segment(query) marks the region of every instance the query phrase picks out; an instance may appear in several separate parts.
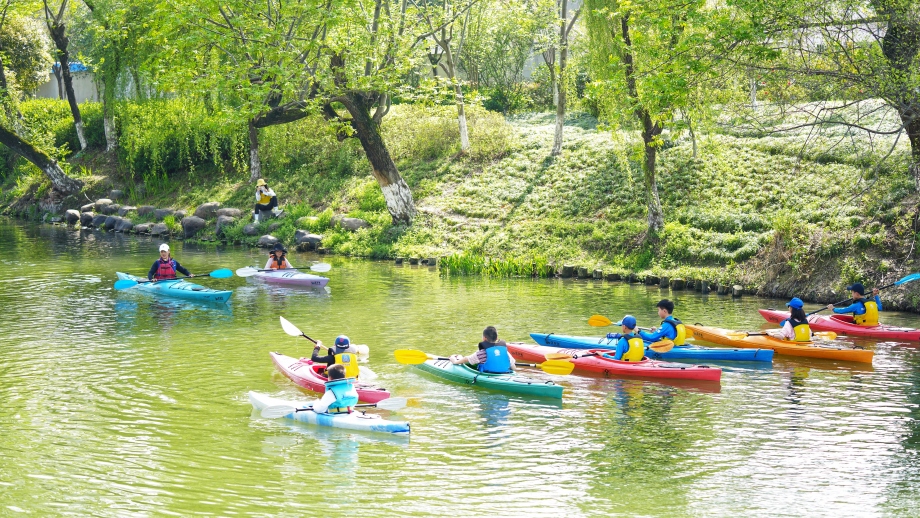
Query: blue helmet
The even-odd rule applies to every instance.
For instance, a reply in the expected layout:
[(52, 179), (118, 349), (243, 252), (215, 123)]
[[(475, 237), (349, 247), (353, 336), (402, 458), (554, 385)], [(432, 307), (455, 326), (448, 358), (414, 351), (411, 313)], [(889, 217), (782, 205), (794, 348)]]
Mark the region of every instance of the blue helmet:
[(334, 344), (336, 348), (342, 350), (347, 349), (350, 345), (350, 341), (348, 337), (344, 335), (339, 335), (335, 340)]

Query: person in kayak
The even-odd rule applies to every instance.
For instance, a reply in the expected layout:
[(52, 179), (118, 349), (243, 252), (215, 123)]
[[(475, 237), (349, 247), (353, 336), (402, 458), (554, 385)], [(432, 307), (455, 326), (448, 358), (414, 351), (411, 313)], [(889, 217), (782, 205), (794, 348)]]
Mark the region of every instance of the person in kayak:
[(666, 298), (658, 302), (657, 307), (659, 317), (663, 319), (660, 328), (652, 327), (649, 332), (639, 331), (639, 336), (645, 341), (654, 343), (666, 339), (671, 339), (676, 346), (685, 345), (686, 331), (684, 324), (679, 320), (672, 316), (674, 307), (674, 303)]
[(488, 373), (508, 373), (514, 371), (514, 362), (507, 350), (506, 342), (498, 339), (497, 331), (494, 326), (488, 326), (483, 332), (483, 340), (478, 345), (478, 350), (470, 356), (454, 355), (450, 357), (450, 362), (456, 365), (467, 364), (474, 366), (481, 372)]
[(278, 242), (274, 246), (269, 255), (269, 258), (264, 268), (267, 269), (290, 269), (294, 267), (288, 262), (286, 256), (287, 251), (282, 243)]
[(876, 287), (872, 290), (872, 299), (865, 297), (865, 287), (860, 283), (855, 283), (846, 287), (846, 289), (851, 291), (853, 303), (845, 308), (835, 308), (834, 304), (829, 304), (827, 308), (837, 314), (853, 313), (854, 323), (861, 326), (876, 326), (879, 324), (878, 313), (883, 310), (881, 301), (878, 295), (879, 291)]
[(324, 394), (320, 401), (313, 404), (313, 410), (318, 413), (328, 413), (332, 414), (343, 413), (351, 413), (358, 402), (359, 397), (354, 385), (355, 379), (351, 377), (347, 377), (345, 365), (337, 364), (327, 368), (327, 372), (328, 380), (325, 384), (325, 389)]
[[(612, 340), (616, 338), (617, 342), (615, 353), (612, 358), (616, 360), (629, 361), (642, 361), (645, 351), (645, 344), (643, 339), (640, 335), (636, 333), (637, 325), (637, 321), (633, 315), (625, 315), (621, 321), (614, 324), (622, 326), (622, 333), (608, 333), (607, 338)], [(605, 354), (605, 357), (610, 356)]]
[(317, 341), (312, 353), (311, 360), (315, 363), (327, 365), (326, 369), (327, 375), (330, 368), (334, 365), (342, 365), (345, 370), (345, 376), (348, 378), (357, 378), (359, 374), (358, 360), (356, 354), (357, 350), (352, 346), (348, 337), (344, 335), (340, 335), (335, 339), (334, 348), (327, 348), (327, 355), (320, 355), (320, 350), (323, 346), (321, 341)]
[(800, 298), (794, 297), (786, 305), (790, 310), (790, 317), (779, 323), (783, 327), (779, 330), (771, 330), (770, 334), (775, 337), (798, 342), (811, 342), (812, 338), (811, 330), (807, 320), (807, 317), (803, 309), (804, 303)]
[(278, 208), (277, 196), (274, 191), (268, 186), (264, 180), (260, 178), (257, 182), (257, 187), (255, 195), (256, 201), (254, 209), (254, 222), (259, 223), (260, 212), (271, 210), (276, 216), (282, 211)]
[(148, 280), (164, 280), (177, 278), (177, 272), (181, 273), (189, 277), (195, 277), (189, 271), (178, 263), (175, 259), (171, 258), (169, 246), (164, 243), (159, 246), (160, 257), (153, 264), (148, 273)]

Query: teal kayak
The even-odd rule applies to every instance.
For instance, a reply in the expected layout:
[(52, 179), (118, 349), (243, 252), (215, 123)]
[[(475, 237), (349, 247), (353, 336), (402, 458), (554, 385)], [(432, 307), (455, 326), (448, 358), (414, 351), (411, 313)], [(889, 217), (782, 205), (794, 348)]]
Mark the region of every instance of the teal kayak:
[(439, 359), (433, 359), (414, 366), (424, 371), (434, 375), (454, 382), (472, 385), (504, 392), (551, 398), (562, 399), (563, 387), (551, 381), (541, 381), (514, 373), (502, 374), (482, 373), (466, 365), (454, 365), (449, 360)]
[(196, 301), (225, 303), (229, 301), (232, 291), (228, 290), (217, 290), (209, 288), (180, 279), (149, 282), (144, 278), (120, 272), (116, 272), (119, 280), (133, 280), (139, 282), (133, 289), (154, 294)]

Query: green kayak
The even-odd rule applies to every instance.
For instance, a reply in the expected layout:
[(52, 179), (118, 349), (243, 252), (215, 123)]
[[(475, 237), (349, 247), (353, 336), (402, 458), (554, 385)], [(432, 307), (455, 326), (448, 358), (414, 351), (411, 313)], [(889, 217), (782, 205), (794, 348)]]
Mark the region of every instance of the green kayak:
[(551, 398), (562, 399), (563, 387), (551, 381), (542, 381), (522, 376), (514, 373), (502, 374), (482, 373), (466, 365), (454, 365), (449, 360), (439, 359), (433, 359), (414, 366), (422, 370), (442, 378), (459, 383), (474, 385), (489, 389), (512, 393)]

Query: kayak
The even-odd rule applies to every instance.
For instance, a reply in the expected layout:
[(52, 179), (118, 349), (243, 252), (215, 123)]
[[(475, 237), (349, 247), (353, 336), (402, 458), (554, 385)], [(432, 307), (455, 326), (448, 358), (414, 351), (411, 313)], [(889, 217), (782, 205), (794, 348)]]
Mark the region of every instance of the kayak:
[[(311, 359), (304, 358), (298, 359), (273, 352), (269, 354), (277, 369), (299, 386), (320, 393), (324, 393), (327, 379), (322, 373), (326, 364), (314, 364)], [(357, 383), (355, 387), (361, 402), (375, 403), (390, 397), (390, 393), (386, 389), (363, 383)]]
[(734, 337), (727, 335), (733, 331), (720, 328), (685, 324), (688, 331), (692, 332), (694, 338), (714, 343), (736, 347), (756, 347), (773, 349), (777, 354), (784, 355), (849, 361), (871, 363), (874, 353), (868, 350), (862, 349), (845, 348), (831, 344), (799, 343), (763, 335), (758, 335), (743, 337)]
[[(317, 413), (311, 410), (293, 412), (284, 416), (285, 418), (322, 426), (369, 432), (380, 432), (407, 436), (410, 432), (410, 426), (408, 422), (387, 420), (378, 415), (357, 411), (351, 413), (339, 414)], [(281, 405), (289, 405), (299, 409), (308, 407), (313, 402), (284, 400), (271, 397), (267, 395), (249, 391), (249, 401), (255, 409), (260, 411), (270, 406)]]
[(583, 349), (568, 349), (556, 347), (521, 343), (507, 343), (508, 351), (514, 358), (529, 362), (541, 362), (545, 360), (545, 355), (552, 353), (563, 353), (573, 355), (585, 355), (597, 352), (597, 356), (584, 356), (570, 360), (577, 370), (613, 375), (668, 379), (676, 379), (706, 381), (719, 381), (721, 377), (721, 369), (707, 366), (657, 361), (646, 358), (640, 361), (634, 362), (614, 360), (608, 349), (587, 350)]
[(483, 373), (466, 365), (454, 365), (449, 360), (433, 359), (417, 365), (415, 367), (439, 377), (458, 383), (468, 384), (504, 392), (551, 398), (562, 399), (563, 387), (551, 381), (541, 381), (514, 373), (501, 374)]
[(133, 288), (140, 291), (182, 299), (207, 302), (220, 302), (225, 303), (229, 301), (232, 291), (228, 290), (217, 290), (189, 282), (183, 279), (163, 280), (148, 283), (146, 278), (136, 276), (120, 272), (115, 272), (119, 280), (132, 280), (140, 282)]
[[(650, 359), (676, 360), (681, 359), (703, 361), (755, 361), (772, 362), (774, 351), (767, 349), (731, 349), (703, 347), (694, 345), (673, 346), (670, 351), (662, 353), (657, 352), (646, 346), (645, 356)], [(572, 349), (594, 349), (615, 350), (616, 344), (605, 337), (587, 337), (550, 334), (529, 333), (533, 340), (540, 345)]]
[(276, 270), (274, 271), (264, 271), (256, 273), (253, 277), (262, 281), (266, 282), (291, 286), (299, 286), (320, 288), (326, 286), (329, 280), (328, 278), (292, 270)]
[[(812, 315), (808, 317), (810, 327), (815, 331), (831, 331), (841, 334), (870, 337), (894, 340), (920, 340), (920, 329), (899, 327), (890, 325), (882, 324), (875, 326), (861, 326), (853, 323), (853, 317), (849, 315), (838, 315)], [(784, 311), (765, 309), (760, 309), (760, 314), (769, 322), (778, 324), (789, 317), (788, 312)]]

